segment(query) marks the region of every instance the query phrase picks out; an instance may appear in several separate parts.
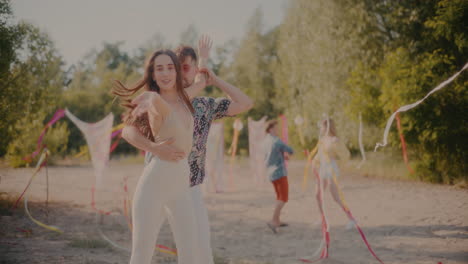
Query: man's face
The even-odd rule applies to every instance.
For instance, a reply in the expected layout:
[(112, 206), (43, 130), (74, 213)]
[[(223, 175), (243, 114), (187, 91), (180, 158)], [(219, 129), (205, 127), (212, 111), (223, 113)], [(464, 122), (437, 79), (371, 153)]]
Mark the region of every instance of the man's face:
[(198, 72), (198, 68), (196, 62), (190, 56), (186, 56), (184, 60), (181, 64), (182, 72), (183, 84), (184, 88), (185, 88), (191, 85), (194, 81), (195, 77)]

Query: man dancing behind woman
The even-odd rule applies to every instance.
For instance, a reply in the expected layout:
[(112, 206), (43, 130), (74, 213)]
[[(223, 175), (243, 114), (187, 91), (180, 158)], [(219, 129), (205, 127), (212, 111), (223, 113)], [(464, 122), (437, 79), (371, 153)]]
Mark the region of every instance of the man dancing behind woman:
[[(149, 58), (146, 64), (143, 78), (132, 87), (128, 88), (117, 80), (113, 92), (124, 100), (123, 104), (128, 110), (123, 120), (126, 124), (135, 126), (151, 141), (156, 142), (162, 139), (172, 137), (176, 146), (181, 150), (186, 152), (190, 150), (192, 143), (193, 120), (192, 115), (194, 111), (187, 94), (182, 85), (181, 67), (176, 56), (171, 50), (160, 50), (153, 53)], [(151, 263), (154, 248), (163, 219), (163, 209), (165, 205), (170, 204), (184, 196), (188, 196), (189, 191), (185, 181), (185, 175), (190, 172), (186, 159), (183, 155), (177, 155), (175, 161), (166, 161), (159, 159), (152, 159), (150, 163), (145, 166), (143, 173), (138, 182), (133, 199), (132, 212), (133, 227), (132, 240), (132, 250), (130, 263)], [(137, 98), (146, 98), (148, 107), (143, 115), (139, 115), (137, 105), (128, 98), (141, 89), (147, 90)], [(188, 243), (180, 243), (179, 263), (189, 263), (193, 256)], [(191, 208), (187, 208), (184, 217), (190, 219), (194, 216)], [(190, 229), (185, 231), (189, 239), (194, 239)]]

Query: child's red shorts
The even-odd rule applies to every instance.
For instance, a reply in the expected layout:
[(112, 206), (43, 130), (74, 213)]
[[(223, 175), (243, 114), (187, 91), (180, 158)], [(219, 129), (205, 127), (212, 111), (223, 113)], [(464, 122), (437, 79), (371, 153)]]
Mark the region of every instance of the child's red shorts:
[(287, 176), (284, 176), (277, 180), (272, 181), (277, 197), (277, 200), (282, 201), (286, 203), (288, 200), (288, 189), (289, 191)]

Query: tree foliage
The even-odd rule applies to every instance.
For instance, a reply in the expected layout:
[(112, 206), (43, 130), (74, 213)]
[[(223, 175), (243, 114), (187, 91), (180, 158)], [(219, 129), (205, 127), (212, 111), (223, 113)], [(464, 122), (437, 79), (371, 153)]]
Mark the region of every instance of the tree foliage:
[[(26, 138), (25, 135), (31, 135), (30, 131), (37, 121), (42, 122), (47, 116), (51, 116), (56, 109), (61, 99), (64, 76), (62, 57), (58, 53), (48, 35), (42, 32), (37, 28), (29, 24), (21, 22), (17, 24), (13, 23), (9, 1), (0, 1), (1, 18), (0, 29), (1, 36), (0, 81), (1, 88), (0, 101), (1, 108), (0, 115), (1, 119), (0, 128), (0, 156), (5, 155), (8, 151), (8, 156), (17, 155), (25, 155), (29, 151), (33, 151), (30, 146), (37, 138)], [(50, 132), (61, 140), (66, 142), (67, 132), (66, 126), (61, 126), (56, 132), (53, 127)]]
[[(468, 2), (463, 0), (392, 1), (382, 0), (290, 0), (281, 24), (273, 28), (265, 28), (262, 11), (256, 8), (247, 24), (243, 37), (238, 41), (230, 41), (216, 47), (209, 64), (219, 76), (240, 88), (255, 100), (255, 108), (238, 116), (243, 119), (245, 127), (247, 118), (259, 119), (265, 115), (272, 119), (283, 113), (288, 117), (292, 145), (297, 149), (311, 148), (318, 138), (317, 122), (327, 116), (334, 118), (340, 136), (351, 149), (357, 149), (358, 117), (362, 115), (364, 126), (364, 145), (369, 150), (380, 140), (387, 118), (400, 106), (417, 101), (437, 85), (463, 67), (468, 57), (468, 34), (466, 30)], [(110, 112), (116, 114), (115, 124), (119, 123), (123, 110), (109, 93), (114, 78), (130, 85), (141, 76), (145, 58), (156, 49), (176, 47), (166, 42), (164, 36), (157, 32), (132, 53), (123, 51), (121, 42), (107, 43), (98, 49), (90, 51), (78, 64), (65, 71), (61, 57), (48, 37), (33, 26), (25, 23), (13, 24), (9, 0), (0, 0), (0, 74), (1, 94), (0, 155), (30, 152), (38, 129), (58, 107), (66, 107), (86, 122), (97, 122)], [(468, 96), (466, 90), (468, 80), (466, 72), (446, 88), (434, 94), (418, 107), (400, 115), (403, 130), (418, 177), (429, 181), (452, 183), (461, 179), (467, 180), (466, 156), (468, 129), (466, 115)], [(67, 148), (57, 147), (55, 151), (68, 154), (78, 151), (86, 143), (77, 128), (68, 122), (68, 126), (59, 126), (50, 135), (57, 140), (67, 136)], [(194, 25), (189, 25), (181, 35), (180, 43), (195, 46), (200, 33)], [(305, 119), (304, 127), (305, 144), (299, 143), (298, 130), (293, 121), (298, 114)], [(396, 130), (391, 131), (389, 148), (398, 153), (401, 146)], [(227, 119), (225, 137), (229, 144), (232, 137), (232, 120)], [(247, 127), (241, 133), (239, 149), (247, 149)], [(208, 87), (203, 93), (209, 96), (224, 96), (219, 89)], [(117, 149), (118, 153), (131, 151), (131, 147), (123, 143)]]

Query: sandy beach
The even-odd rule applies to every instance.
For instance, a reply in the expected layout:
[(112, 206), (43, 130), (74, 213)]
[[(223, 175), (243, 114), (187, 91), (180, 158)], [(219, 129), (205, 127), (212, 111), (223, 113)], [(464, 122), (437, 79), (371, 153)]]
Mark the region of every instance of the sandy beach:
[[(357, 173), (344, 173), (340, 183), (346, 201), (377, 255), (386, 263), (395, 264), (411, 263), (418, 264), (455, 264), (468, 263), (468, 190), (454, 187), (407, 181), (386, 180), (365, 177)], [(216, 263), (299, 263), (298, 258), (312, 255), (320, 244), (321, 237), (319, 212), (316, 204), (313, 179), (309, 179), (306, 191), (302, 191), (302, 178), (305, 162), (293, 160), (289, 164), (290, 200), (283, 212), (282, 220), (290, 225), (282, 228), (278, 234), (273, 234), (266, 224), (272, 213), (274, 201), (273, 189), (268, 181), (259, 185), (254, 183), (247, 160), (236, 163), (233, 170), (234, 180), (232, 186), (226, 183), (224, 192), (216, 193), (206, 186), (205, 199), (210, 216), (212, 244)], [(100, 236), (97, 228), (95, 212), (91, 208), (91, 188), (96, 180), (90, 164), (49, 167), (49, 205), (45, 203), (47, 186), (44, 168), (37, 176), (28, 191), (29, 206), (32, 216), (43, 222), (60, 228), (65, 233), (61, 234), (37, 226), (25, 214), (22, 206), (11, 213), (3, 210), (0, 220), (0, 263), (128, 263), (129, 255), (127, 251), (113, 247)], [(127, 250), (131, 244), (130, 233), (124, 211), (124, 178), (128, 178), (128, 196), (131, 198), (142, 169), (142, 164), (112, 161), (96, 196), (97, 208), (112, 212), (99, 220), (102, 232), (113, 242)], [(318, 262), (327, 264), (356, 263), (378, 263), (368, 251), (356, 229), (346, 230), (347, 217), (326, 193), (326, 210), (330, 224), (330, 258)], [(18, 169), (2, 168), (0, 172), (0, 191), (3, 197), (17, 197), (24, 189), (34, 169)], [(158, 243), (170, 247), (175, 247), (169, 225), (164, 223)], [(177, 263), (175, 257), (166, 253), (155, 252), (153, 263)]]

